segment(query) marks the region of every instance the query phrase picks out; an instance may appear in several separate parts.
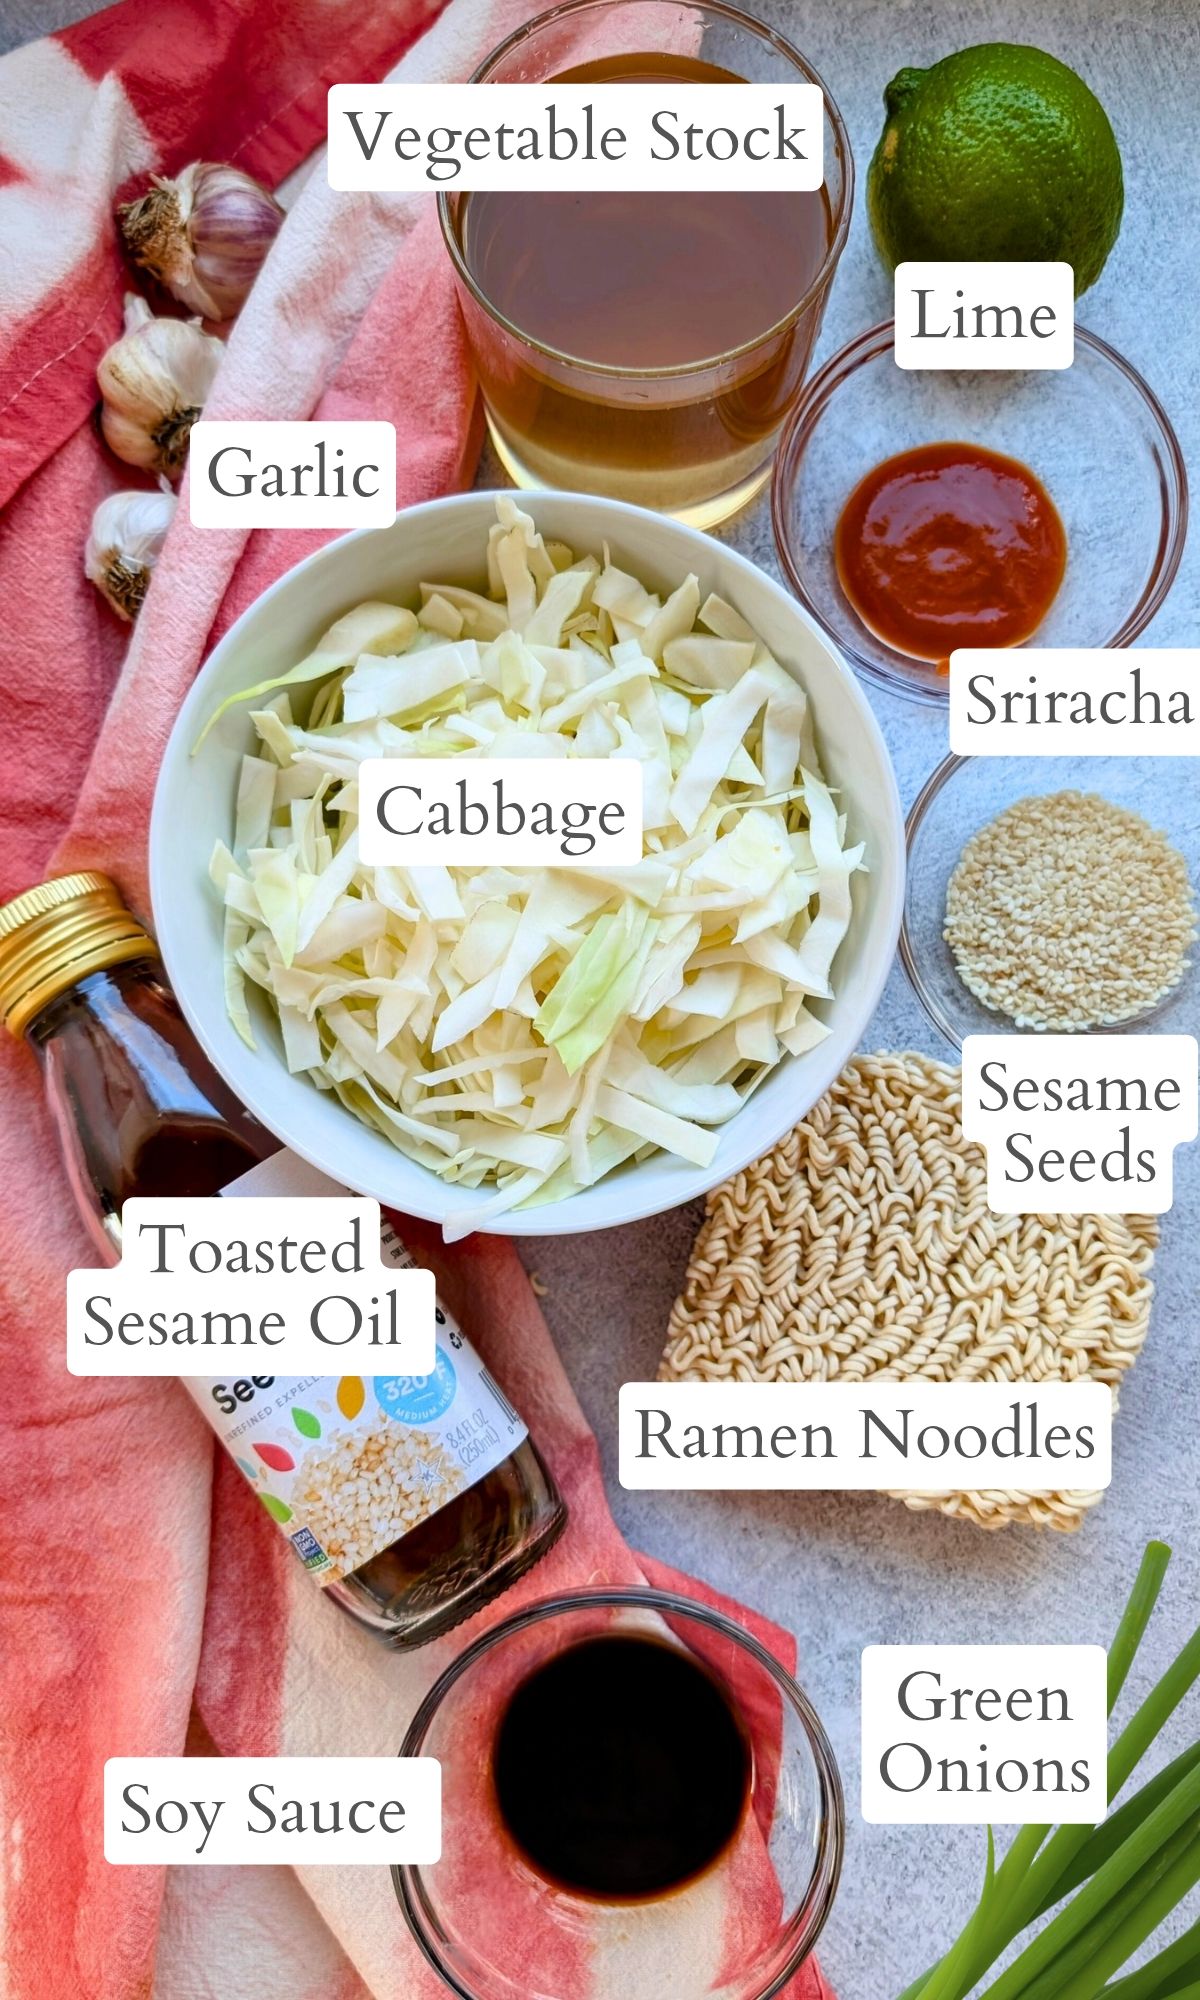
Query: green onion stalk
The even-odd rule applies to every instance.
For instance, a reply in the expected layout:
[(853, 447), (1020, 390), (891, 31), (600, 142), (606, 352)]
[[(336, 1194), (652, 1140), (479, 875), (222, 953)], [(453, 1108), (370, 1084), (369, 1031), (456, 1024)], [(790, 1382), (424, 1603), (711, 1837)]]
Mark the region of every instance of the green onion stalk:
[[(970, 1921), (938, 1964), (904, 1990), (899, 2000), (964, 2000), (978, 1991), (981, 2000), (1200, 2000), (1200, 1921), (1134, 1973), (1109, 1983), (1200, 1882), (1200, 1741), (1196, 1741), (1143, 1785), (1099, 1827), (1028, 1825), (1018, 1831), (998, 1867), (990, 1828), (983, 1890)], [(1200, 1674), (1200, 1634), (1197, 1630), (1111, 1744), (1107, 1766), (1107, 1799), (1115, 1801)], [(1113, 1715), (1162, 1588), (1172, 1551), (1158, 1541), (1149, 1544), (1108, 1653), (1108, 1713)], [(1013, 1942), (1032, 1926), (1032, 1934), (1012, 1963), (986, 1986), (980, 1984)]]

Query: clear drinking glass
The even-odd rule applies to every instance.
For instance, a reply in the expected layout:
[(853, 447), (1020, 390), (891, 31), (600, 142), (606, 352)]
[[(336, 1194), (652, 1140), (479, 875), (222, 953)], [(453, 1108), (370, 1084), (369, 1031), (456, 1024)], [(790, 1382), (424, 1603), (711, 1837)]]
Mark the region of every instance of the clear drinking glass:
[[(827, 295), (848, 231), (853, 195), (853, 166), (846, 128), (819, 75), (781, 34), (718, 0), (569, 0), (516, 31), (482, 64), (472, 81), (541, 83), (587, 63), (638, 55), (699, 62), (746, 81), (815, 83), (822, 91), (824, 110), (824, 252), (807, 287), (761, 334), (725, 351), (706, 352), (702, 327), (692, 342), (697, 358), (676, 366), (630, 367), (561, 352), (522, 329), (519, 298), (505, 312), (486, 292), (463, 243), (471, 195), (441, 192), (438, 206), (497, 452), (516, 484), (593, 492), (666, 511), (704, 528), (742, 507), (767, 479), (778, 434), (800, 391), (821, 325)], [(664, 272), (657, 305), (668, 310), (669, 273)]]
[[(715, 1610), (679, 1595), (643, 1588), (583, 1589), (534, 1604), (485, 1633), (439, 1678), (414, 1718), (400, 1754), (440, 1759), (443, 1785), (443, 1857), (435, 1867), (395, 1866), (392, 1879), (406, 1919), (425, 1957), (460, 2000), (574, 2000), (583, 1991), (593, 2000), (767, 2000), (782, 1989), (814, 1948), (837, 1890), (844, 1836), (844, 1806), (838, 1771), (822, 1725), (802, 1689), (754, 1637)], [(546, 1661), (577, 1642), (616, 1633), (645, 1635), (683, 1647), (718, 1680), (742, 1724), (751, 1754), (748, 1804), (732, 1843), (703, 1875), (664, 1895), (623, 1903), (586, 1898), (540, 1876), (516, 1848), (498, 1813), (491, 1750), (513, 1690)]]

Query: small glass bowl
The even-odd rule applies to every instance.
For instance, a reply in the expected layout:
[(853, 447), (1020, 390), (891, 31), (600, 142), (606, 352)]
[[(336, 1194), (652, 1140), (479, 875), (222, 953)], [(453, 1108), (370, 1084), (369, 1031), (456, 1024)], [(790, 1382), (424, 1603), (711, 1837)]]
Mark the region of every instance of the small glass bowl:
[[(830, 1909), (839, 1879), (844, 1837), (844, 1798), (833, 1753), (819, 1719), (799, 1685), (750, 1633), (710, 1607), (674, 1593), (640, 1587), (577, 1590), (533, 1604), (486, 1632), (441, 1674), (412, 1721), (401, 1755), (436, 1757), (442, 1765), (443, 1857), (435, 1867), (394, 1866), (391, 1875), (405, 1918), (424, 1956), (459, 2000), (569, 2000), (585, 1991), (594, 2000), (766, 2000), (784, 1988), (813, 1949)], [(722, 1684), (744, 1727), (751, 1755), (750, 1797), (732, 1845), (703, 1876), (663, 1896), (625, 1903), (586, 1899), (540, 1877), (519, 1852), (499, 1817), (492, 1773), (492, 1746), (510, 1695), (540, 1665), (582, 1639), (633, 1631), (685, 1647)]]
[[(1018, 1027), (1009, 1017), (984, 1005), (962, 982), (943, 934), (948, 883), (968, 840), (1005, 809), (1027, 796), (1070, 790), (1096, 794), (1139, 815), (1166, 836), (1186, 861), (1195, 900), (1200, 891), (1200, 806), (1192, 760), (1149, 755), (1089, 757), (967, 757), (951, 754), (932, 773), (909, 811), (906, 826), (908, 860), (905, 904), (899, 947), (901, 960), (915, 993), (930, 1021), (957, 1051), (968, 1034), (1039, 1032)], [(1151, 1022), (1157, 1032), (1195, 1033), (1200, 1006), (1199, 945), (1192, 945), (1189, 965), (1176, 987), (1147, 1013), (1112, 1026), (1080, 1032), (1136, 1032)]]
[(1068, 370), (981, 372), (900, 369), (894, 361), (894, 321), (866, 330), (834, 356), (806, 386), (781, 438), (771, 491), (774, 532), (782, 567), (800, 601), (863, 678), (928, 704), (947, 701), (949, 679), (936, 663), (915, 660), (886, 645), (863, 624), (839, 587), (833, 537), (843, 506), (858, 482), (883, 460), (921, 444), (953, 439), (975, 443), (1022, 461), (1040, 478), (1063, 519), (1068, 539), (1067, 569), (1059, 595), (1031, 643), (1049, 647), (1129, 647), (1161, 607), (1178, 570), (1187, 530), (1187, 476), (1178, 440), (1161, 403), (1129, 362), (1093, 333), (1076, 326), (1074, 362)]

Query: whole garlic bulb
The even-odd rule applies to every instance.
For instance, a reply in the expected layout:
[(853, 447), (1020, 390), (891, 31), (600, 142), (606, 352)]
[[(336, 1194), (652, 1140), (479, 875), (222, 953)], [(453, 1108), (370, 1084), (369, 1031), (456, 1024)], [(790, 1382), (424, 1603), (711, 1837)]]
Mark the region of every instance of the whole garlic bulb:
[(123, 241), (134, 261), (158, 279), (177, 299), (205, 318), (221, 322), (238, 314), (283, 220), (285, 212), (267, 189), (231, 165), (200, 161), (187, 166), (175, 180), (156, 178), (147, 194), (118, 208)]
[(117, 492), (100, 503), (94, 514), (84, 557), (85, 572), (118, 615), (129, 622), (140, 609), (155, 564), (178, 503), (174, 492), (137, 490)]
[(182, 475), (192, 425), (199, 415), (225, 350), (222, 341), (202, 331), (198, 322), (154, 317), (143, 300), (132, 294), (126, 296), (125, 334), (107, 350), (97, 372), (103, 403), (101, 422), (104, 435), (113, 452), (126, 462), (175, 478)]

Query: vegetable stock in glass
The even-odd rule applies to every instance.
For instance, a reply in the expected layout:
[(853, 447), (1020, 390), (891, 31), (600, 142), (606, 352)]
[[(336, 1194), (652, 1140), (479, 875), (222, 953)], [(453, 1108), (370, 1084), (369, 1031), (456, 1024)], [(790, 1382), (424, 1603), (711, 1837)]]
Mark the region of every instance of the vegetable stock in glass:
[[(706, 525), (748, 498), (766, 474), (775, 437), (804, 377), (820, 325), (824, 289), (803, 314), (795, 313), (826, 267), (835, 229), (827, 191), (612, 191), (480, 191), (449, 199), (449, 226), (478, 297), (463, 287), (462, 300), (498, 451), (517, 482), (611, 493)], [(735, 72), (698, 59), (670, 54), (635, 54), (582, 64), (558, 73), (564, 83), (739, 82)]]

